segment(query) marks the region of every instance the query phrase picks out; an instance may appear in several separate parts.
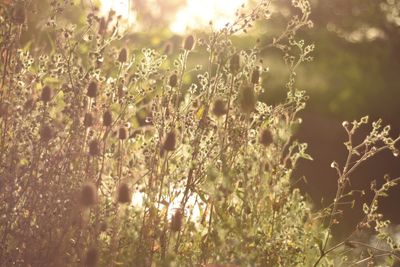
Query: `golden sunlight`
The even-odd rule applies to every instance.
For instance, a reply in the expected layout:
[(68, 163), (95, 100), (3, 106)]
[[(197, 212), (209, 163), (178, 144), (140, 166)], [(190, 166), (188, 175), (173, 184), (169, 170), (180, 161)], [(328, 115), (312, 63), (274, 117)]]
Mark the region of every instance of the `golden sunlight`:
[[(244, 3), (248, 0), (187, 0), (185, 4), (179, 9), (170, 25), (170, 29), (175, 33), (184, 34), (186, 31), (207, 26), (210, 21), (212, 21), (215, 28), (218, 29), (222, 28), (226, 23), (232, 21), (234, 18), (236, 10)], [(107, 14), (111, 9), (115, 11), (117, 15), (119, 15), (131, 24), (135, 21), (135, 13), (130, 8), (129, 0), (117, 0), (113, 1), (107, 0), (101, 0), (101, 6), (100, 10), (103, 15)]]
[(218, 29), (223, 27), (227, 23), (234, 19), (235, 12), (246, 0), (228, 0), (230, 1), (222, 0), (188, 0), (186, 5), (177, 13), (175, 21), (170, 25), (171, 30), (176, 33), (183, 33), (187, 30), (201, 27), (206, 26), (211, 20), (214, 26)]
[(135, 20), (135, 16), (133, 12), (131, 11), (130, 0), (101, 0), (100, 12), (103, 16), (104, 15), (108, 14), (110, 10), (111, 10), (115, 11), (118, 16), (120, 16), (130, 24), (132, 24)]

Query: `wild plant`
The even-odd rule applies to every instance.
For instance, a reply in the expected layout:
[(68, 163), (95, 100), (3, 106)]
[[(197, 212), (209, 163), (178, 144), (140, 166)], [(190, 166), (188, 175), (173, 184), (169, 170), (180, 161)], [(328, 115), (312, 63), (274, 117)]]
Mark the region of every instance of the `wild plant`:
[[(306, 152), (307, 145), (294, 140), (293, 133), (301, 122), (298, 113), (306, 107), (307, 94), (296, 87), (296, 69), (304, 62), (312, 60), (311, 53), (314, 46), (297, 37), (297, 31), (313, 26), (309, 18), (311, 10), (308, 0), (289, 0), (295, 13), (290, 16), (283, 31), (266, 43), (255, 42), (251, 47), (240, 49), (234, 44), (234, 36), (248, 34), (256, 23), (268, 23), (278, 12), (279, 2), (271, 0), (260, 0), (252, 7), (241, 6), (235, 20), (219, 30), (213, 29), (206, 33), (197, 32), (184, 37), (179, 53), (169, 55), (152, 48), (132, 48), (121, 44), (124, 36), (119, 27), (120, 21), (113, 12), (102, 18), (91, 8), (85, 22), (74, 25), (62, 18), (74, 1), (49, 1), (49, 15), (42, 31), (50, 38), (51, 53), (44, 53), (33, 43), (24, 48), (20, 45), (29, 17), (31, 1), (5, 2), (1, 4), (0, 21), (1, 80), (0, 103), (0, 260), (2, 266), (204, 266), (218, 263), (242, 266), (307, 266), (327, 264), (337, 259), (332, 255), (340, 246), (371, 247), (350, 238), (332, 245), (330, 229), (335, 222), (342, 201), (348, 194), (350, 175), (357, 166), (381, 150), (390, 149), (396, 153), (395, 146), (399, 139), (390, 139), (388, 128), (380, 129), (379, 121), (362, 144), (353, 146), (351, 137), (364, 120), (345, 125), (349, 138), (349, 158), (343, 170), (333, 164), (339, 175), (337, 196), (332, 205), (321, 211), (314, 211), (296, 186), (296, 178), (291, 175), (300, 159), (312, 159)], [(269, 75), (269, 66), (260, 55), (261, 48), (280, 52), (287, 70), (288, 81), (283, 81), (281, 90), (287, 90), (286, 100), (273, 105), (260, 101), (260, 96), (267, 88), (262, 81)], [(386, 190), (397, 182), (399, 178), (387, 181), (382, 189), (372, 188), (377, 195), (372, 204), (365, 206), (366, 218), (359, 227), (375, 226), (380, 238), (390, 239), (383, 231), (387, 224), (377, 212), (376, 203)], [(382, 251), (388, 259), (398, 257), (393, 242), (390, 248), (371, 250), (369, 257), (377, 257)]]

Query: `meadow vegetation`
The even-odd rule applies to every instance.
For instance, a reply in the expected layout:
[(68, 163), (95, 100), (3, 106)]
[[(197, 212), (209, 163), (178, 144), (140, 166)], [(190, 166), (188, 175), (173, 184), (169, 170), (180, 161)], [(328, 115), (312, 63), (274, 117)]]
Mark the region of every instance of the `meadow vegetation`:
[[(348, 158), (343, 164), (331, 163), (338, 175), (337, 194), (332, 204), (317, 211), (295, 185), (303, 177), (292, 177), (298, 160), (313, 160), (307, 153), (307, 144), (299, 142), (292, 137), (302, 120), (298, 114), (306, 107), (307, 93), (296, 86), (296, 71), (300, 65), (312, 60), (313, 42), (298, 37), (298, 32), (313, 27), (309, 0), (291, 0), (291, 14), (269, 43), (257, 42), (244, 49), (238, 48), (231, 39), (237, 36), (246, 36), (259, 21), (266, 23), (275, 19), (277, 0), (262, 0), (239, 9), (234, 20), (220, 30), (201, 31), (182, 37), (182, 46), (172, 52), (168, 43), (163, 50), (124, 44), (119, 19), (112, 12), (106, 17), (100, 17), (93, 8), (87, 7), (85, 21), (75, 24), (62, 17), (74, 6), (73, 1), (49, 1), (48, 15), (35, 30), (49, 40), (51, 50), (46, 52), (32, 41), (21, 45), (21, 37), (27, 29), (31, 0), (0, 2), (0, 266), (216, 266), (220, 264), (234, 266), (348, 266), (352, 264), (393, 265), (400, 257), (399, 247), (389, 222), (378, 212), (379, 201), (400, 179), (386, 176), (384, 185), (371, 184), (374, 200), (364, 204), (365, 216), (351, 235), (342, 240), (332, 240), (331, 227), (341, 222), (342, 207), (354, 204), (353, 197), (364, 192), (351, 189), (351, 175), (359, 166), (381, 151), (389, 150), (397, 157), (400, 137), (390, 137), (390, 128), (380, 121), (370, 122), (368, 118), (343, 123)], [(286, 91), (286, 99), (272, 106), (260, 100), (265, 90), (260, 81), (269, 75), (269, 64), (260, 55), (260, 50), (267, 47), (280, 54), (287, 73), (287, 80), (282, 80), (281, 89)], [(356, 135), (360, 127), (371, 127), (368, 136)], [(200, 64), (195, 58), (205, 59)]]

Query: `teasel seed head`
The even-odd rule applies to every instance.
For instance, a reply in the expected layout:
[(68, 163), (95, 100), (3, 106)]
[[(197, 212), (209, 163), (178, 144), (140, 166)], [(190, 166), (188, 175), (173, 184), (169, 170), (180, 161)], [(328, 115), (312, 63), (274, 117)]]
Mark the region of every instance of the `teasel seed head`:
[(212, 111), (215, 116), (219, 117), (225, 115), (227, 112), (227, 110), (225, 106), (225, 102), (221, 99), (216, 99), (214, 102)]
[(176, 134), (174, 130), (171, 130), (166, 136), (163, 145), (163, 149), (167, 151), (174, 151), (176, 146)]
[(230, 71), (232, 74), (236, 74), (239, 71), (241, 63), (241, 59), (240, 54), (234, 54), (231, 58), (229, 68), (230, 66)]
[(195, 39), (193, 35), (190, 35), (186, 37), (184, 43), (184, 49), (188, 51), (191, 51), (194, 47), (195, 43)]
[(124, 183), (121, 183), (118, 188), (117, 197), (117, 201), (122, 204), (126, 203), (130, 203), (131, 201), (131, 193), (128, 184)]
[(243, 85), (239, 93), (239, 101), (241, 110), (245, 113), (252, 113), (250, 112), (254, 111), (257, 100), (253, 87), (249, 85)]
[(260, 69), (261, 68), (257, 67), (253, 70), (251, 77), (251, 82), (254, 84), (258, 84), (260, 79)]
[(97, 190), (96, 186), (92, 183), (87, 183), (83, 185), (80, 192), (80, 204), (84, 207), (90, 207), (96, 204), (97, 202)]
[(50, 141), (53, 136), (53, 131), (51, 127), (47, 124), (44, 124), (40, 129), (40, 136), (42, 141), (46, 142)]
[(107, 29), (107, 23), (104, 17), (100, 19), (99, 25), (99, 29), (98, 34), (103, 35), (104, 35)]
[(128, 57), (128, 53), (126, 48), (122, 48), (120, 51), (118, 58), (118, 60), (120, 63), (124, 63), (126, 62)]
[(47, 86), (43, 87), (41, 94), (41, 100), (46, 103), (50, 101), (51, 101), (51, 100), (53, 96), (53, 89), (49, 86), (45, 85)]
[(91, 248), (87, 250), (84, 264), (85, 264), (86, 267), (93, 267), (97, 266), (99, 255), (98, 257), (98, 252), (96, 248)]
[(112, 112), (109, 110), (108, 110), (103, 113), (103, 125), (107, 127), (111, 126), (112, 124)]
[(183, 215), (181, 210), (179, 209), (177, 209), (171, 219), (171, 222), (170, 227), (171, 231), (176, 232), (180, 231), (182, 227), (183, 221)]
[(261, 130), (260, 134), (259, 143), (265, 146), (269, 146), (272, 142), (273, 144), (273, 137), (269, 129), (265, 128)]
[(2, 117), (6, 117), (8, 115), (9, 111), (9, 107), (8, 103), (3, 102), (1, 103), (0, 104), (0, 118)]
[(26, 11), (23, 5), (21, 4), (17, 4), (15, 7), (13, 14), (13, 18), (16, 24), (21, 24), (25, 23), (26, 17)]
[(172, 44), (171, 42), (167, 42), (164, 47), (164, 49), (163, 53), (166, 55), (170, 55), (172, 52)]
[(94, 139), (90, 141), (89, 146), (89, 155), (94, 157), (95, 156), (99, 156), (101, 154), (100, 143), (97, 139)]
[(120, 140), (124, 140), (128, 138), (128, 129), (126, 127), (122, 126), (123, 127), (120, 127), (118, 132), (118, 136)]
[(85, 127), (89, 127), (93, 126), (94, 122), (94, 117), (92, 113), (89, 112), (85, 114), (83, 123)]
[(88, 86), (87, 91), (87, 96), (93, 98), (95, 98), (97, 96), (98, 92), (98, 85), (96, 81), (91, 81)]
[(178, 77), (176, 73), (172, 74), (169, 78), (169, 86), (174, 87), (176, 87), (178, 83)]

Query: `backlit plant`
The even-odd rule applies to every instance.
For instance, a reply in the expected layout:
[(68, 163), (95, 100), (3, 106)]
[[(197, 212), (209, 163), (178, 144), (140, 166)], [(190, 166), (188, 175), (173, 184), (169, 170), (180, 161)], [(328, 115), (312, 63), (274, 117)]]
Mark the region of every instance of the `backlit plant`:
[[(85, 23), (73, 25), (61, 17), (73, 1), (50, 1), (49, 17), (42, 26), (51, 42), (51, 53), (44, 53), (33, 43), (24, 47), (20, 46), (20, 38), (27, 25), (31, 1), (2, 2), (0, 17), (1, 87), (0, 98), (0, 265), (5, 266), (139, 266), (217, 266), (212, 264), (233, 264), (239, 266), (307, 266), (359, 261), (360, 254), (369, 262), (379, 256), (392, 261), (398, 257), (396, 243), (385, 230), (388, 224), (377, 212), (378, 201), (399, 179), (388, 179), (383, 188), (373, 187), (376, 196), (370, 205), (364, 206), (365, 218), (356, 230), (375, 227), (379, 238), (387, 241), (387, 247), (383, 248), (356, 240), (351, 236), (342, 242), (332, 245), (330, 230), (340, 210), (340, 201), (354, 194), (349, 187), (350, 176), (357, 166), (384, 149), (390, 149), (397, 155), (396, 144), (400, 138), (390, 139), (388, 127), (381, 129), (380, 122), (375, 122), (369, 136), (360, 144), (353, 144), (352, 139), (356, 129), (367, 122), (367, 118), (344, 125), (349, 137), (349, 158), (342, 170), (336, 162), (332, 165), (338, 172), (338, 192), (332, 205), (321, 211), (314, 211), (295, 185), (292, 173), (299, 159), (312, 159), (306, 152), (307, 145), (292, 139), (294, 129), (301, 123), (297, 113), (305, 108), (307, 95), (295, 86), (296, 70), (301, 63), (312, 60), (310, 54), (315, 46), (295, 37), (298, 30), (313, 26), (309, 18), (311, 9), (308, 0), (289, 0), (295, 13), (290, 17), (283, 31), (265, 44), (257, 43), (243, 50), (234, 46), (233, 37), (250, 32), (255, 23), (266, 23), (274, 17), (280, 1), (260, 0), (251, 8), (242, 7), (237, 12), (236, 19), (220, 30), (191, 34), (183, 38), (181, 48), (177, 54), (166, 55), (156, 49), (121, 46), (123, 35), (118, 28), (120, 21), (112, 12), (104, 19), (90, 9)], [(280, 103), (270, 106), (259, 99), (265, 89), (262, 82), (268, 72), (268, 62), (264, 62), (260, 55), (261, 48), (275, 49), (282, 53), (288, 72), (288, 81), (282, 81), (282, 90), (287, 90), (287, 98)], [(346, 246), (354, 248), (341, 260), (334, 252)], [(200, 66), (194, 57), (202, 58)]]

